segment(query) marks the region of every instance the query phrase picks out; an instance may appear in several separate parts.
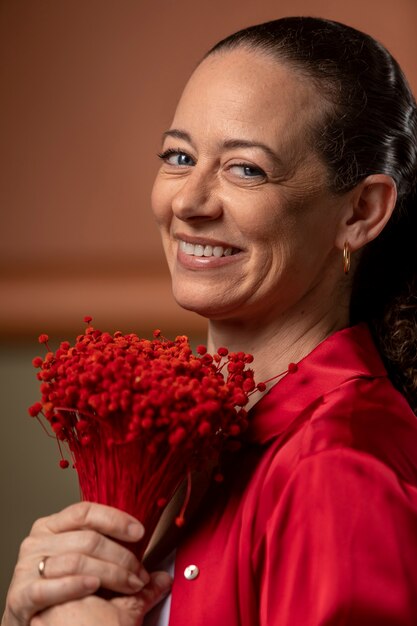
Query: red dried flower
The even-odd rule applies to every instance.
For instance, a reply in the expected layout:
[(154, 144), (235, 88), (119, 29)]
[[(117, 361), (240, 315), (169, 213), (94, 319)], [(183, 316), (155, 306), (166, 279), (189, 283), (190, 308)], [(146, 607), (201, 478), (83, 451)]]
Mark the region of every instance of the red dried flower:
[[(256, 389), (252, 370), (245, 368), (251, 357), (242, 352), (229, 354), (227, 348), (220, 347), (214, 360), (203, 345), (197, 348), (197, 356), (193, 355), (187, 336), (178, 336), (173, 342), (163, 338), (160, 330), (154, 331), (154, 340), (142, 339), (133, 333), (125, 335), (120, 331), (105, 333), (88, 326), (72, 347), (69, 342), (62, 342), (55, 353), (49, 351), (44, 360), (34, 359), (33, 363), (40, 371), (42, 401), (30, 406), (29, 413), (35, 418), (41, 413), (59, 442), (66, 446), (78, 474), (82, 494), (85, 499), (116, 506), (136, 516), (146, 527), (146, 536), (138, 548), (140, 556), (161, 514), (161, 507), (167, 502), (184, 479), (188, 478), (187, 495), (181, 512), (176, 521), (177, 525), (184, 524), (184, 514), (191, 488), (191, 472), (217, 460), (223, 449), (237, 447), (236, 437), (247, 428), (246, 412), (242, 407), (248, 403), (248, 395)], [(47, 335), (40, 335), (41, 344), (48, 341)], [(68, 467), (68, 460), (62, 459), (59, 466)], [(84, 320), (88, 323), (92, 320), (88, 315)]]
[(36, 402), (36, 403), (29, 407), (28, 411), (30, 416), (32, 417), (36, 417), (42, 410), (42, 405), (40, 402)]

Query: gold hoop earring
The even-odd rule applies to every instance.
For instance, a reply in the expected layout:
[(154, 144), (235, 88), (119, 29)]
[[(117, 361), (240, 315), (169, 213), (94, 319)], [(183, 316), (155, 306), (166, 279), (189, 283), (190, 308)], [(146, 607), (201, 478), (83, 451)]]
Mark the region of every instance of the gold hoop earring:
[(351, 264), (351, 255), (349, 245), (350, 244), (346, 241), (344, 244), (343, 251), (343, 265), (344, 273), (346, 276), (349, 272)]

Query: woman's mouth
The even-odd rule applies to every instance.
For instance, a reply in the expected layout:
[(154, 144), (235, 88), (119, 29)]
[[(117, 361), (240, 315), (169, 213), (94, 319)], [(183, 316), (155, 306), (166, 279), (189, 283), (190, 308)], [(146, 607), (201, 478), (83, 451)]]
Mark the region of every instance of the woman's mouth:
[(199, 241), (195, 238), (194, 243), (178, 237), (177, 259), (181, 267), (190, 270), (208, 270), (221, 268), (224, 266), (234, 265), (242, 256), (242, 250), (231, 246), (226, 243), (213, 241), (209, 243), (203, 239)]
[(240, 250), (230, 247), (225, 247), (218, 245), (213, 246), (211, 245), (199, 244), (195, 244), (180, 240), (179, 245), (181, 251), (190, 256), (203, 257), (214, 257), (218, 258), (230, 256), (236, 254)]

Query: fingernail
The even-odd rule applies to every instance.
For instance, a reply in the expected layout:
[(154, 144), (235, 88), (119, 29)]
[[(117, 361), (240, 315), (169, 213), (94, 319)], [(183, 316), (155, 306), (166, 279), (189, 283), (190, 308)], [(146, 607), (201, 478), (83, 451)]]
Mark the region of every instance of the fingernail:
[(135, 540), (138, 540), (143, 536), (144, 532), (143, 527), (138, 523), (129, 523), (127, 530), (128, 536)]
[(134, 574), (129, 574), (128, 577), (128, 583), (132, 590), (138, 591), (143, 588), (144, 584), (144, 582), (138, 577)]
[(141, 568), (138, 574), (144, 585), (147, 585), (150, 581), (150, 577), (147, 571), (143, 568)]

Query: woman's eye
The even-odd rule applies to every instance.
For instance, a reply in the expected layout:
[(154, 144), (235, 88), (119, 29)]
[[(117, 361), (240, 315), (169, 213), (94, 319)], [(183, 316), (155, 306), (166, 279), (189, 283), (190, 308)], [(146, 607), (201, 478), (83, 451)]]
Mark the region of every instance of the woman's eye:
[(194, 165), (194, 159), (188, 154), (184, 152), (170, 149), (165, 151), (158, 155), (159, 158), (169, 165), (176, 166), (188, 167)]
[(240, 164), (235, 164), (230, 167), (230, 171), (234, 174), (241, 178), (265, 178), (265, 172), (261, 169), (257, 167), (242, 163)]

